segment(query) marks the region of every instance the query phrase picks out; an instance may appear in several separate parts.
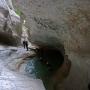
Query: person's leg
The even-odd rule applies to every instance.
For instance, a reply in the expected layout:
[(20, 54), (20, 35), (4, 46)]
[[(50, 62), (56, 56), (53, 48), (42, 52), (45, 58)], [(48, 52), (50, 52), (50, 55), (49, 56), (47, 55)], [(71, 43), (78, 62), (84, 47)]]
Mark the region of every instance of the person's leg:
[(26, 46), (27, 50), (28, 52), (28, 46)]
[(28, 52), (28, 43), (26, 43), (26, 48)]
[(28, 48), (27, 46), (27, 50), (28, 52)]
[(23, 42), (24, 50), (25, 48), (25, 42)]

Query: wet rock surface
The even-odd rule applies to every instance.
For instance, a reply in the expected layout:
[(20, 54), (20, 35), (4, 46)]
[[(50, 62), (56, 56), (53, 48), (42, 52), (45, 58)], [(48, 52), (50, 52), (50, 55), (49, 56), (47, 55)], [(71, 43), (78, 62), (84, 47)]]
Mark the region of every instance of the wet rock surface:
[[(25, 52), (27, 51), (22, 48), (18, 47), (19, 48), (15, 47), (6, 47), (0, 46), (0, 90), (45, 90), (45, 88), (44, 88), (42, 80), (38, 79), (35, 79), (31, 77), (28, 77), (23, 73), (20, 73), (21, 69), (20, 71), (17, 67), (20, 62), (22, 62), (23, 54), (27, 54), (27, 56), (29, 52)], [(24, 68), (22, 69), (23, 71), (24, 72)]]
[[(1, 51), (0, 55), (1, 59), (1, 63), (4, 63), (0, 65), (3, 67), (4, 65), (8, 71), (8, 73), (15, 73), (15, 77), (16, 77), (19, 78), (17, 74), (19, 74), (21, 77), (22, 78), (21, 74), (26, 77), (31, 79), (35, 79), (37, 82), (37, 78), (38, 79), (42, 80), (45, 86), (46, 90), (51, 90), (55, 89), (53, 88), (54, 86), (57, 87), (57, 83), (59, 84), (61, 82), (67, 77), (69, 72), (70, 68), (69, 69), (70, 65), (71, 67), (70, 62), (68, 63), (67, 64), (68, 60), (63, 61), (63, 64), (61, 60), (62, 60), (62, 58), (58, 58), (59, 59), (61, 59), (58, 61), (58, 65), (54, 63), (57, 63), (56, 59), (55, 62), (54, 59), (56, 58), (51, 58), (56, 56), (53, 54), (57, 54), (58, 50), (55, 51), (55, 50), (47, 48), (47, 50), (45, 47), (42, 53), (44, 54), (42, 55), (41, 54), (40, 55), (41, 51), (39, 51), (39, 55), (32, 51), (27, 51), (25, 50), (21, 47), (15, 48), (17, 47), (0, 47), (0, 51)], [(23, 88), (25, 85), (26, 90), (31, 88), (31, 85), (27, 87), (29, 88), (27, 89), (27, 88), (26, 84), (23, 84)], [(15, 79), (17, 83), (22, 81), (23, 80), (19, 81), (18, 82), (16, 78)], [(17, 84), (18, 86), (19, 89), (21, 87)], [(37, 87), (41, 87), (41, 83), (40, 85)], [(32, 87), (32, 88), (36, 89), (36, 87)], [(43, 56), (43, 55), (47, 55), (44, 57)], [(28, 81), (25, 78), (26, 82)], [(50, 51), (54, 51), (53, 53)], [(6, 73), (7, 73), (6, 69), (5, 72)], [(10, 76), (11, 78), (12, 80), (12, 76)], [(12, 88), (10, 85), (10, 89)], [(13, 87), (14, 89), (17, 87)], [(61, 54), (60, 51), (59, 54)], [(4, 85), (3, 87), (5, 88)], [(48, 57), (46, 56), (48, 55)], [(64, 58), (63, 56), (63, 60)], [(41, 58), (42, 57), (42, 60)], [(43, 60), (44, 59), (44, 62)], [(69, 65), (69, 68), (68, 66)], [(2, 74), (2, 71), (1, 72)], [(51, 82), (52, 81), (54, 82)], [(34, 83), (33, 84), (34, 86)]]

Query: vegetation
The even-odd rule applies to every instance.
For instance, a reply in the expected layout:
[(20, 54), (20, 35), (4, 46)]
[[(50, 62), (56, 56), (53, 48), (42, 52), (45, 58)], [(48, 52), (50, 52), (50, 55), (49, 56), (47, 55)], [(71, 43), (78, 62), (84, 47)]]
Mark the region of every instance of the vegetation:
[(21, 15), (21, 11), (18, 9), (16, 9), (16, 13), (20, 16)]

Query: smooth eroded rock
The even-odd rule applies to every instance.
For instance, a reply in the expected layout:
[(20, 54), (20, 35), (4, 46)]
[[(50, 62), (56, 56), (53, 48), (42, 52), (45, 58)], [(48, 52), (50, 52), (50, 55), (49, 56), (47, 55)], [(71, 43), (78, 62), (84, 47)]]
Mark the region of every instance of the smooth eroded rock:
[(86, 53), (90, 52), (90, 17), (90, 0), (25, 0), (15, 0), (13, 1), (16, 7), (17, 5), (21, 11), (22, 10), (23, 12), (26, 16), (27, 24), (26, 22), (26, 26), (30, 27), (29, 28), (30, 34), (30, 40), (34, 43), (42, 45), (42, 44), (51, 45), (57, 47), (59, 47), (60, 44), (63, 44), (65, 48), (66, 52), (67, 50), (79, 52)]

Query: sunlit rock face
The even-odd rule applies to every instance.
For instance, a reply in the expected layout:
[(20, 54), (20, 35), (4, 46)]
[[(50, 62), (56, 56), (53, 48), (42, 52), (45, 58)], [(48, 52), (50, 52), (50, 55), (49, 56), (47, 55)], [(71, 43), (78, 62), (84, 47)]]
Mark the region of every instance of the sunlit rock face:
[(27, 25), (30, 29), (30, 40), (34, 43), (40, 44), (40, 45), (44, 44), (52, 45), (56, 47), (59, 47), (60, 44), (63, 44), (66, 50), (79, 52), (86, 53), (90, 52), (90, 17), (90, 0), (13, 0), (14, 4), (20, 8), (26, 16), (27, 21)]

